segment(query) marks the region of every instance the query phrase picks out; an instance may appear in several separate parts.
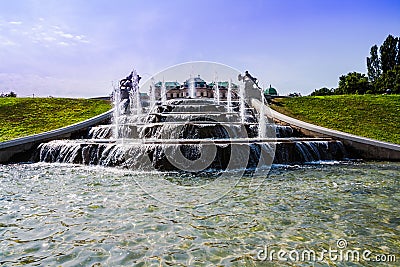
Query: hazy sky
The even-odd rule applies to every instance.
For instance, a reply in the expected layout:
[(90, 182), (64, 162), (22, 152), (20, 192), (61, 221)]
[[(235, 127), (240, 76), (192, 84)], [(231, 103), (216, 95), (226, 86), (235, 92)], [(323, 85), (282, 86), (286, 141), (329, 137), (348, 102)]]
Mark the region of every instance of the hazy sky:
[(243, 71), (248, 70), (265, 85), (271, 84), (282, 94), (293, 92), (308, 94), (316, 88), (337, 86), (339, 76), (352, 71), (366, 73), (366, 58), (372, 45), (381, 44), (388, 34), (400, 37), (400, 0), (375, 0), (262, 0), (258, 1), (212, 0), (159, 0), (120, 0), (0, 0), (0, 92), (14, 91), (19, 95), (86, 97), (108, 95), (112, 89), (112, 83), (127, 76), (133, 67), (146, 79), (169, 66), (189, 61), (212, 61), (222, 63)]

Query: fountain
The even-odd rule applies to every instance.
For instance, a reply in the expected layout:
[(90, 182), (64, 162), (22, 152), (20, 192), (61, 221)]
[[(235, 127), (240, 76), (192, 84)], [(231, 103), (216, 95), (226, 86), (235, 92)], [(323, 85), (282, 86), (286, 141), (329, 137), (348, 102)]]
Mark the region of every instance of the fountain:
[(217, 104), (219, 105), (220, 103), (220, 92), (219, 88), (218, 79), (217, 75), (215, 75), (214, 84), (214, 98)]
[[(107, 166), (116, 166), (135, 170), (180, 171), (192, 173), (205, 172), (225, 172), (234, 170), (255, 171), (262, 169), (269, 169), (272, 163), (289, 164), (323, 160), (344, 159), (345, 153), (341, 142), (323, 138), (313, 139), (293, 135), (293, 129), (287, 126), (274, 125), (270, 117), (262, 92), (248, 79), (239, 79), (237, 86), (233, 84), (233, 77), (238, 77), (238, 71), (224, 67), (218, 71), (220, 80), (214, 80), (214, 96), (210, 98), (196, 97), (194, 79), (190, 79), (187, 89), (183, 87), (179, 90), (188, 90), (190, 98), (180, 97), (166, 100), (166, 78), (172, 80), (178, 77), (188, 77), (192, 73), (181, 69), (174, 71), (166, 71), (156, 75), (141, 86), (142, 91), (150, 91), (149, 105), (141, 105), (137, 74), (134, 70), (128, 80), (132, 82), (129, 98), (115, 90), (114, 95), (114, 124), (94, 127), (89, 131), (88, 140), (59, 140), (41, 144), (36, 155), (36, 161), (78, 163)], [(226, 106), (221, 104), (215, 95), (220, 81), (229, 81), (225, 96)], [(155, 81), (161, 81), (161, 103), (157, 103)], [(248, 100), (250, 98), (257, 98), (263, 104), (256, 110)], [(204, 76), (212, 80), (212, 68), (201, 68)], [(121, 80), (121, 89), (125, 89), (126, 83)], [(110, 128), (115, 133), (110, 136)], [(231, 100), (234, 94), (235, 101)]]
[[(330, 164), (316, 168), (297, 166), (275, 166), (271, 173), (252, 171), (274, 163), (288, 164), (343, 159), (344, 153), (341, 143), (330, 139), (304, 138), (292, 127), (274, 124), (262, 93), (249, 82), (239, 79), (238, 86), (231, 88), (234, 98), (227, 113), (225, 84), (237, 75), (237, 71), (220, 67), (221, 103), (211, 97), (185, 98), (189, 88), (180, 87), (180, 98), (170, 91), (171, 99), (162, 101), (158, 97), (161, 87), (155, 87), (155, 81), (175, 78), (181, 81), (189, 77), (184, 66), (178, 65), (171, 76), (167, 76), (169, 70), (156, 75), (141, 86), (141, 92), (150, 91), (149, 103), (144, 102), (140, 113), (130, 105), (136, 98), (126, 98), (118, 86), (114, 87), (114, 119), (112, 124), (99, 125), (91, 128), (86, 139), (58, 140), (40, 144), (36, 152), (35, 161), (58, 162), (119, 167), (119, 169), (58, 164), (0, 164), (0, 222), (2, 233), (0, 266), (30, 265), (35, 266), (86, 265), (113, 266), (154, 265), (183, 266), (240, 266), (279, 265), (279, 259), (266, 259), (267, 251), (283, 251), (287, 255), (295, 257), (292, 264), (311, 265), (328, 265), (336, 263), (327, 257), (316, 260), (314, 251), (324, 253), (324, 248), (341, 247), (352, 253), (344, 265), (364, 264), (358, 262), (358, 251), (382, 256), (394, 263), (399, 252), (398, 239), (400, 210), (398, 202), (400, 164), (396, 163)], [(207, 70), (216, 66), (199, 63), (199, 71), (207, 80)], [(292, 248), (299, 249), (309, 256), (303, 264)], [(236, 96), (235, 88), (239, 88), (239, 100)], [(240, 93), (240, 87), (245, 88), (245, 94)]]

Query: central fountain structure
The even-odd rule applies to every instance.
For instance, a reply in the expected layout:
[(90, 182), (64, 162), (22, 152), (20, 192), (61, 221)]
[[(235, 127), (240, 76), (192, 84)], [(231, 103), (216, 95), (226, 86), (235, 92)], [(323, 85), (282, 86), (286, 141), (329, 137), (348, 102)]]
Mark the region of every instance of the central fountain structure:
[[(180, 171), (189, 173), (231, 171), (240, 170), (253, 171), (268, 169), (273, 163), (288, 164), (328, 160), (342, 160), (345, 156), (344, 146), (338, 141), (328, 139), (304, 138), (297, 135), (291, 127), (274, 124), (262, 92), (251, 75), (241, 75), (238, 71), (224, 65), (213, 63), (199, 62), (178, 65), (153, 76), (139, 88), (140, 79), (135, 70), (116, 87), (113, 92), (114, 112), (112, 123), (91, 128), (86, 139), (78, 140), (58, 140), (40, 144), (36, 156), (36, 161), (78, 163), (82, 164), (123, 167), (135, 170), (154, 171)], [(190, 77), (183, 85), (173, 81), (186, 79)], [(200, 76), (214, 82), (208, 85)], [(143, 99), (141, 92), (149, 95), (148, 99)], [(193, 70), (198, 72), (198, 77), (193, 77)], [(254, 106), (253, 101), (258, 101), (258, 107)]]

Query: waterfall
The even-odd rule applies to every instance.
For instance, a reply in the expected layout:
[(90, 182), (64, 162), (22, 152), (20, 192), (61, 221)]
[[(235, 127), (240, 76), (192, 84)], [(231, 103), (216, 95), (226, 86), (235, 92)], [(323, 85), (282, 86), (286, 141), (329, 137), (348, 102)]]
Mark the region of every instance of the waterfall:
[(344, 158), (346, 154), (342, 142), (338, 141), (302, 141), (300, 142), (296, 142), (295, 145), (297, 152), (300, 154), (301, 158), (300, 162), (317, 162), (323, 160), (333, 160), (339, 158)]
[(274, 129), (276, 134), (276, 137), (281, 138), (287, 138), (293, 136), (294, 132), (292, 127), (288, 126), (276, 125), (274, 125)]
[(161, 86), (161, 103), (164, 104), (166, 103), (167, 99), (166, 85), (164, 79), (163, 80)]
[(156, 87), (153, 79), (148, 87), (151, 109), (146, 115), (141, 108), (137, 73), (133, 71), (129, 79), (124, 79), (125, 82), (132, 80), (132, 86), (120, 82), (120, 87), (114, 87), (113, 99), (114, 103), (114, 112), (113, 125), (103, 125), (92, 127), (87, 134), (89, 139), (71, 140), (59, 140), (41, 144), (34, 157), (37, 161), (73, 163), (127, 168), (137, 170), (149, 170), (193, 172), (215, 170), (256, 170), (260, 166), (268, 168), (272, 163), (293, 164), (326, 160), (340, 160), (346, 157), (342, 142), (320, 138), (313, 140), (303, 138), (289, 126), (276, 126), (265, 118), (267, 106), (261, 91), (261, 104), (257, 114), (250, 109), (246, 109), (245, 98), (255, 94), (258, 99), (259, 91), (245, 92), (246, 87), (241, 83), (237, 88), (229, 77), (225, 105), (221, 105), (219, 97), (220, 90), (217, 77), (214, 84), (214, 100), (195, 96), (195, 78), (188, 79), (189, 93), (192, 98), (171, 99), (167, 101), (167, 87), (163, 77), (161, 84), (161, 105), (156, 99)]
[(112, 126), (108, 125), (102, 125), (104, 126), (91, 127), (88, 134), (88, 138), (91, 139), (108, 139), (113, 137), (113, 131)]
[[(118, 125), (118, 136), (126, 138), (124, 142), (106, 141), (113, 127), (105, 125), (92, 128), (89, 133), (90, 140), (59, 140), (41, 144), (38, 149), (37, 161), (58, 162), (101, 165), (102, 166), (117, 166), (139, 170), (181, 171), (192, 168), (193, 162), (197, 162), (196, 169), (223, 169), (227, 166), (254, 169), (260, 164), (274, 163), (287, 164), (343, 159), (345, 155), (343, 144), (338, 141), (305, 141), (292, 139), (293, 130), (288, 126), (276, 126), (268, 124), (266, 120), (253, 118), (254, 123), (242, 123), (240, 114), (236, 112), (226, 113), (225, 108), (204, 99), (187, 99), (171, 101), (166, 105), (160, 106), (154, 110), (160, 113), (140, 117), (135, 114), (121, 114), (114, 123)], [(271, 137), (265, 135), (267, 127), (290, 138), (275, 142), (266, 142), (260, 141), (260, 137), (265, 138)], [(212, 144), (215, 148), (215, 157), (206, 151), (208, 144)], [(205, 114), (197, 113), (202, 110), (206, 110)], [(116, 105), (116, 109), (122, 104)], [(263, 112), (261, 107), (260, 116)]]

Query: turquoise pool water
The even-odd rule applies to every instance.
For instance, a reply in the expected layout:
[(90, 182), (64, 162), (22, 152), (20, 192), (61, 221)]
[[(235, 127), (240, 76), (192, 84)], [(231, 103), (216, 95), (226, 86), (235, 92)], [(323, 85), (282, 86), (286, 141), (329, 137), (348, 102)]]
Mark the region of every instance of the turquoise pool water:
[[(230, 186), (233, 180), (238, 181), (236, 186), (207, 205), (197, 206), (189, 196), (185, 196), (179, 181), (190, 187), (204, 183), (203, 177), (181, 177), (177, 174), (137, 173), (115, 169), (62, 164), (34, 164), (0, 165), (0, 266), (231, 266), (377, 266), (376, 260), (387, 261), (381, 266), (395, 266), (400, 264), (400, 163), (362, 163), (295, 166), (275, 166), (257, 190), (248, 186), (252, 178), (246, 177), (236, 180), (227, 176), (218, 182)], [(142, 189), (144, 183), (153, 190), (151, 196)], [(159, 180), (165, 181), (171, 185), (167, 190)], [(173, 198), (175, 203), (166, 203)]]

